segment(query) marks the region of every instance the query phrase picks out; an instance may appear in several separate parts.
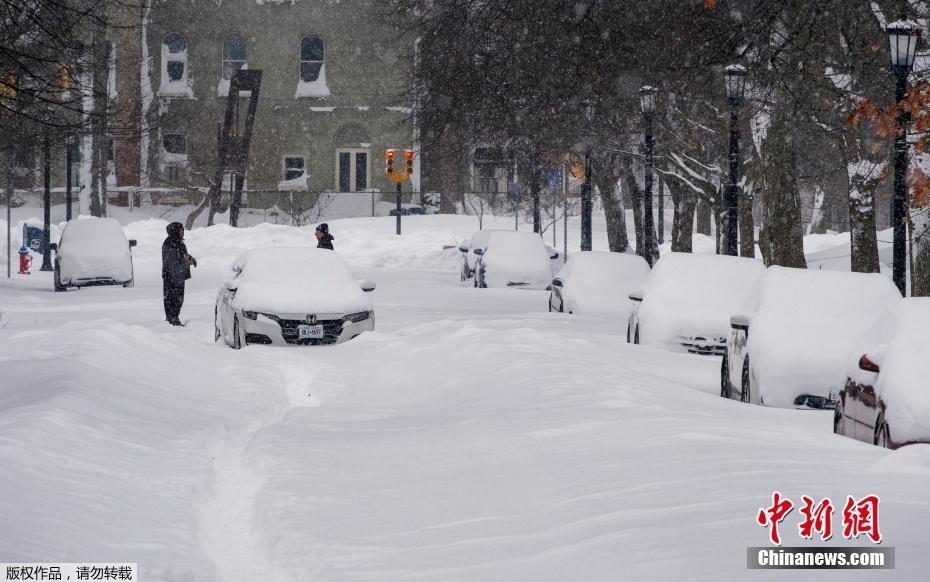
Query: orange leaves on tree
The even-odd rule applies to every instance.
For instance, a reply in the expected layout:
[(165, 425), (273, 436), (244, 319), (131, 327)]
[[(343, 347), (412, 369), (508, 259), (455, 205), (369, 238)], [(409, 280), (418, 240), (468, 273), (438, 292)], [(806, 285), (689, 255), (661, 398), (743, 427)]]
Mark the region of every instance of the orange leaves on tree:
[(930, 177), (919, 168), (914, 168), (910, 173), (910, 182), (911, 206), (919, 208), (926, 208), (930, 207)]

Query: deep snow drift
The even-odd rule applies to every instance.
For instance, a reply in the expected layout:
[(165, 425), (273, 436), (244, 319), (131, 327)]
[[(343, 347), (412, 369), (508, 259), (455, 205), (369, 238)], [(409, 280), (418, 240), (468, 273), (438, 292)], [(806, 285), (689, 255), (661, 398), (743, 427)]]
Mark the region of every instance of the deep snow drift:
[[(130, 223), (138, 285), (53, 293), (50, 273), (37, 273), (0, 284), (0, 363), (0, 556), (5, 561), (138, 561), (145, 581), (532, 580), (922, 580), (926, 579), (925, 523), (930, 505), (930, 447), (914, 446), (892, 453), (833, 435), (830, 413), (751, 407), (717, 397), (719, 360), (628, 345), (617, 321), (547, 313), (547, 292), (508, 289), (473, 289), (458, 282), (459, 250), (441, 248), (473, 233), (474, 220), (455, 217), (405, 217), (406, 235), (395, 237), (392, 218), (330, 222), (337, 249), (357, 274), (378, 283), (373, 299), (379, 330), (338, 346), (315, 348), (248, 347), (238, 352), (213, 343), (212, 300), (232, 259), (253, 246), (313, 246), (312, 227), (197, 228), (188, 234), (187, 247), (198, 260), (182, 315), (189, 326), (175, 329), (162, 322), (158, 257), (165, 221)], [(792, 499), (880, 495), (883, 545), (896, 547), (896, 571), (747, 571), (746, 546), (767, 545), (768, 532), (754, 521), (776, 489)], [(810, 542), (797, 537), (798, 510), (781, 525), (786, 545), (872, 545), (867, 540)]]

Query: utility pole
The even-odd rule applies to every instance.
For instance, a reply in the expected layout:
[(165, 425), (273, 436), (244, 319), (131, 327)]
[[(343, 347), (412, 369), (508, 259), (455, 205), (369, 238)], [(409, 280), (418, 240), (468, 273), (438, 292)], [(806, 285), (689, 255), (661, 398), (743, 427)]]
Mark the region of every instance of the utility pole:
[(13, 175), (12, 171), (13, 163), (13, 144), (8, 142), (7, 149), (7, 164), (6, 181), (7, 207), (6, 211), (7, 233), (7, 279), (11, 278), (12, 251), (11, 244), (11, 211), (13, 195)]
[(47, 130), (43, 142), (43, 157), (44, 166), (43, 170), (44, 186), (43, 200), (44, 208), (43, 249), (43, 257), (41, 271), (52, 271), (50, 242), (50, 215), (51, 199), (50, 184), (51, 180), (50, 159), (50, 137)]
[(646, 86), (641, 89), (641, 105), (644, 117), (644, 149), (645, 157), (644, 182), (643, 255), (649, 265), (653, 267), (654, 259), (654, 250), (652, 246), (654, 234), (653, 208), (652, 199), (653, 171), (653, 117), (656, 106), (656, 88)]

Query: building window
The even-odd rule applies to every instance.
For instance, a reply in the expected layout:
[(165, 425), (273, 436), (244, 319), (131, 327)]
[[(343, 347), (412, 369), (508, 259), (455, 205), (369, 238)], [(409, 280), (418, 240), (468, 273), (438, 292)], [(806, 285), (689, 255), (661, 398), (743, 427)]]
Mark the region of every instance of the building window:
[(162, 147), (168, 154), (181, 155), (187, 156), (187, 142), (185, 134), (162, 134)]
[(305, 36), (301, 41), (300, 50), (300, 79), (304, 82), (313, 82), (318, 80), (324, 63), (324, 43), (321, 37), (314, 34)]
[(225, 37), (223, 44), (223, 79), (227, 80), (231, 80), (236, 71), (244, 67), (247, 61), (247, 44), (245, 39), (238, 33), (233, 33)]
[(346, 149), (336, 150), (336, 186), (339, 192), (358, 192), (367, 190), (369, 181), (369, 157), (367, 149)]
[(284, 180), (289, 181), (299, 179), (303, 177), (305, 173), (305, 161), (303, 157), (289, 156), (284, 158)]
[(187, 59), (187, 45), (185, 37), (179, 33), (171, 33), (166, 35), (163, 41), (162, 57), (164, 64), (163, 75), (168, 83), (182, 82), (186, 79)]

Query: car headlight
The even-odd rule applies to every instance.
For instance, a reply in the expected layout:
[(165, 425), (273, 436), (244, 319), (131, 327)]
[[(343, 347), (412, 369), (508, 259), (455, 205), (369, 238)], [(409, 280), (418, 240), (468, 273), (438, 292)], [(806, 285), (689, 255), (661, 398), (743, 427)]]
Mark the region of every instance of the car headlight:
[(347, 322), (357, 323), (368, 319), (372, 316), (373, 312), (369, 311), (360, 312), (354, 313), (349, 314), (344, 317), (344, 321)]

